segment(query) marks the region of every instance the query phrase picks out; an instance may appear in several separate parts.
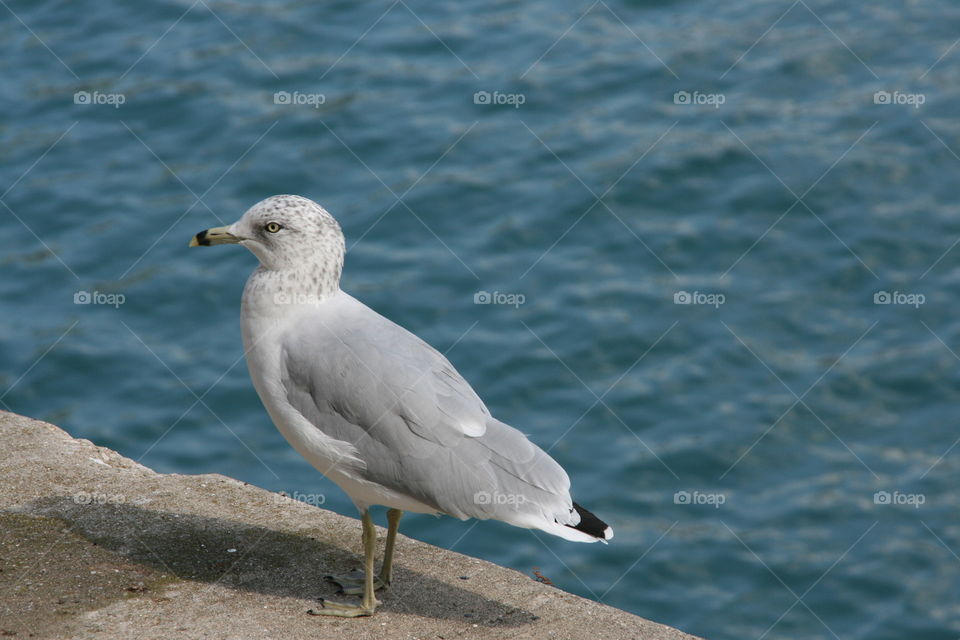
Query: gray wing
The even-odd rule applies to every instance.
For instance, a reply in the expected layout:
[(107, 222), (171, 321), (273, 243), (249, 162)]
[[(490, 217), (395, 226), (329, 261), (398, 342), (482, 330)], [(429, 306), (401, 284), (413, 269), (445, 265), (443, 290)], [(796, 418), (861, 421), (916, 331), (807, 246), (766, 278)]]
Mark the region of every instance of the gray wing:
[(568, 474), (549, 456), (517, 430), (494, 419), (478, 396), (444, 356), (409, 332), (352, 299), (345, 309), (306, 317), (283, 337), (283, 383), (289, 403), (328, 436), (353, 444), (365, 466), (355, 472), (364, 479), (378, 483), (453, 516), (515, 520), (517, 515), (540, 515), (551, 521), (575, 524), (579, 518), (571, 510)]

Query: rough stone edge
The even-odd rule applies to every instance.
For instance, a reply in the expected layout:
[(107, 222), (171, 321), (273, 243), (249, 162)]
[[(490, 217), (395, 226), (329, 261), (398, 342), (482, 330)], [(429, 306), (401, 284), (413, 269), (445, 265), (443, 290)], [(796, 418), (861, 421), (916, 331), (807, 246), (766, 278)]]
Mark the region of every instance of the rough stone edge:
[[(277, 502), (275, 494), (231, 478), (215, 474), (196, 475), (160, 474), (107, 448), (98, 446), (88, 440), (74, 438), (55, 425), (8, 412), (0, 412), (0, 445), (12, 454), (0, 461), (0, 484), (9, 488), (0, 493), (0, 511), (29, 512), (31, 500), (50, 495), (67, 496), (82, 491), (89, 491), (89, 487), (78, 487), (73, 475), (61, 465), (51, 464), (51, 458), (67, 456), (75, 465), (97, 465), (130, 476), (130, 481), (161, 487), (168, 485), (181, 489), (186, 486), (206, 488), (210, 485), (247, 493), (252, 504), (262, 503), (266, 499), (278, 504), (278, 512), (302, 511), (305, 516), (316, 518), (319, 510), (328, 526), (321, 529), (333, 533), (345, 527), (351, 532), (346, 538), (355, 537), (356, 521), (325, 510), (292, 501), (288, 504)], [(539, 611), (564, 611), (558, 619), (546, 620), (546, 614), (524, 629), (510, 628), (507, 635), (476, 633), (474, 637), (540, 637), (560, 632), (561, 637), (613, 637), (687, 639), (693, 636), (605, 605), (537, 583), (519, 572), (401, 536), (398, 551), (410, 562), (421, 563), (415, 568), (425, 575), (442, 580), (449, 577), (438, 569), (461, 565), (465, 562), (482, 565), (488, 597), (495, 601), (518, 602), (508, 587), (519, 586), (529, 596), (521, 599)], [(183, 513), (223, 515), (209, 503), (199, 502), (200, 509), (187, 509)], [(602, 626), (584, 626), (563, 624), (586, 617), (604, 621)], [(351, 553), (356, 546), (341, 535), (334, 535), (334, 541)], [(32, 492), (16, 486), (18, 478), (34, 486)], [(350, 633), (340, 625), (338, 635), (349, 638)], [(391, 617), (390, 613), (378, 614), (376, 620)], [(27, 437), (11, 437), (18, 430)], [(217, 493), (207, 495), (215, 502)], [(35, 480), (38, 475), (45, 479), (42, 483)], [(292, 518), (280, 518), (288, 525)], [(448, 620), (435, 623), (440, 628)]]

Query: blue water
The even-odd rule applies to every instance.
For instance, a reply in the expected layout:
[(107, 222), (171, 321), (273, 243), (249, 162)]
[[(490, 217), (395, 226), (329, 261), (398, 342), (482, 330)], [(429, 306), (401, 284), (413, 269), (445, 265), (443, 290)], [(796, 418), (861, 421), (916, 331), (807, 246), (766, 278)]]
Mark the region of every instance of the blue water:
[[(238, 218), (248, 206), (273, 193), (299, 193), (320, 201), (341, 220), (349, 245), (343, 288), (445, 352), (499, 417), (528, 433), (570, 471), (575, 497), (613, 525), (617, 537), (609, 546), (572, 544), (495, 523), (408, 516), (402, 530), (413, 537), (531, 573), (534, 566), (562, 588), (710, 638), (954, 638), (960, 636), (957, 409), (960, 400), (960, 258), (958, 217), (960, 8), (952, 2), (662, 2), (397, 3), (9, 1), (0, 10), (0, 306), (0, 400), (4, 408), (45, 419), (163, 472), (227, 474), (271, 490), (324, 494), (326, 507), (354, 516), (350, 502), (285, 444), (260, 406), (242, 360), (238, 321), (239, 293), (256, 260), (240, 247), (187, 250), (192, 233)], [(500, 294), (519, 304), (473, 304), (481, 291)], [(99, 294), (90, 304), (74, 304), (79, 291)]]

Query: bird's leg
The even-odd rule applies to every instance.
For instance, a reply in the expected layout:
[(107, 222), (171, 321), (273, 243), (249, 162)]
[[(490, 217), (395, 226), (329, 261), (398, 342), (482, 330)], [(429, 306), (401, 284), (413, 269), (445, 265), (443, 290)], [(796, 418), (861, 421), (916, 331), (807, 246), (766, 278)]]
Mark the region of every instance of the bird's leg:
[[(366, 571), (358, 569), (345, 574), (324, 576), (327, 579), (340, 587), (337, 593), (348, 595), (362, 596), (364, 593)], [(379, 590), (385, 586), (381, 581), (380, 576), (374, 576), (374, 589)]]
[(320, 604), (321, 608), (317, 610), (310, 609), (308, 613), (314, 615), (324, 615), (344, 617), (351, 617), (368, 616), (373, 614), (378, 603), (375, 597), (374, 582), (374, 566), (376, 546), (376, 531), (369, 511), (365, 510), (362, 515), (362, 541), (365, 558), (365, 575), (361, 605), (353, 605), (328, 601), (321, 599)]
[[(392, 575), (392, 562), (395, 545), (395, 539), (403, 512), (398, 509), (389, 509), (387, 513), (388, 527), (383, 562), (379, 575), (374, 578), (374, 590), (379, 590), (389, 586)], [(347, 595), (363, 595), (365, 582), (365, 572), (357, 570), (344, 575), (332, 576), (326, 576), (327, 579), (340, 586), (340, 593)]]
[(396, 534), (397, 534), (400, 520), (403, 514), (402, 510), (390, 508), (387, 512), (388, 528), (385, 547), (384, 557), (379, 577), (379, 582), (385, 586), (389, 586), (391, 582), (392, 572), (392, 564)]

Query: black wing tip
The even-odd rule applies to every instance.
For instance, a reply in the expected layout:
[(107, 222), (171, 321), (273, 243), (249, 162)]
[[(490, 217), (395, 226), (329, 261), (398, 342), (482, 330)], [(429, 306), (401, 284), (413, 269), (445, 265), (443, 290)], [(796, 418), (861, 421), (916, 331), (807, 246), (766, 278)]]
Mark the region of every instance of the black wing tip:
[(612, 528), (592, 513), (578, 504), (574, 502), (573, 507), (580, 516), (580, 521), (576, 526), (565, 525), (587, 534), (605, 542), (613, 537), (613, 533)]

